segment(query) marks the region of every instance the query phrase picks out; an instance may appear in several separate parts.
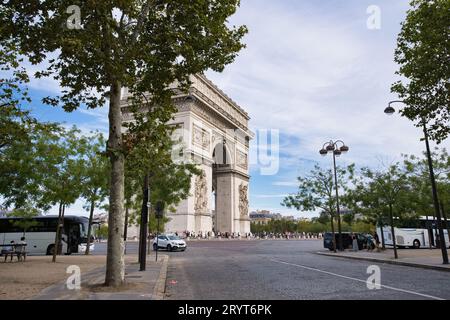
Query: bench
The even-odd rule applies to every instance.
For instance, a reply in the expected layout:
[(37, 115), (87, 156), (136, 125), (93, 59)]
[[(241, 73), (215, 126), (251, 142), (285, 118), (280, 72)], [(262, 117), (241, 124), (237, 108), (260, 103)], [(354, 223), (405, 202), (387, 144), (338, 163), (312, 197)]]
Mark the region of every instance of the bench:
[(5, 257), (4, 262), (6, 262), (9, 255), (10, 259), (10, 262), (12, 262), (14, 256), (17, 256), (18, 261), (25, 261), (26, 259), (27, 251), (23, 250), (26, 245), (27, 244), (10, 244), (8, 245), (0, 245), (0, 247), (9, 247), (9, 248), (13, 247), (13, 250), (4, 250), (6, 249), (1, 250), (1, 255), (5, 255), (3, 256)]

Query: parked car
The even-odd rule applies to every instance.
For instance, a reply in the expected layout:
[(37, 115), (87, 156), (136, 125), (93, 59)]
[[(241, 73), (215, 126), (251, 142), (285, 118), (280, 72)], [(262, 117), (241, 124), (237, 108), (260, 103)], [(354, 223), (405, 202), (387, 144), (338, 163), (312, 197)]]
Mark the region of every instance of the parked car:
[(153, 250), (155, 251), (159, 249), (165, 249), (168, 251), (175, 251), (179, 250), (184, 251), (186, 250), (187, 246), (185, 241), (179, 237), (173, 234), (162, 234), (157, 237), (156, 239), (156, 236), (153, 240)]
[[(87, 248), (87, 243), (82, 243), (78, 245), (78, 252), (81, 253), (85, 253)], [(91, 242), (89, 251), (92, 252), (95, 250), (95, 246), (93, 242), (92, 244)]]
[[(342, 232), (342, 241), (344, 249), (347, 249), (352, 248), (353, 241), (352, 240), (352, 233), (346, 232)], [(333, 250), (332, 233), (330, 232), (326, 232), (323, 237), (324, 243), (324, 248), (328, 248), (331, 252)], [(359, 250), (365, 249), (367, 241), (367, 237), (363, 234), (359, 233), (354, 233), (357, 237), (358, 241), (358, 246)], [(336, 249), (338, 250), (340, 249), (339, 244), (339, 233), (335, 232)]]

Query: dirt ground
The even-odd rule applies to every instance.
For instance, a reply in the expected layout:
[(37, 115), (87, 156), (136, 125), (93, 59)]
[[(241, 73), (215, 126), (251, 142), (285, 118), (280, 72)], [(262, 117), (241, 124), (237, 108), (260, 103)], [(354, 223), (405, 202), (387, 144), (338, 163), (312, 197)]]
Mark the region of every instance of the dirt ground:
[[(71, 265), (76, 265), (80, 267), (82, 273), (101, 267), (105, 266), (106, 262), (106, 256), (91, 256), (78, 255), (74, 256), (57, 256), (56, 263), (52, 263), (52, 256), (28, 256), (25, 262), (18, 262), (15, 257), (12, 263), (8, 261), (4, 262), (3, 257), (0, 257), (0, 300), (19, 300), (31, 298), (45, 288), (63, 280), (70, 276), (66, 272), (67, 267)], [(131, 257), (126, 257), (127, 262)]]

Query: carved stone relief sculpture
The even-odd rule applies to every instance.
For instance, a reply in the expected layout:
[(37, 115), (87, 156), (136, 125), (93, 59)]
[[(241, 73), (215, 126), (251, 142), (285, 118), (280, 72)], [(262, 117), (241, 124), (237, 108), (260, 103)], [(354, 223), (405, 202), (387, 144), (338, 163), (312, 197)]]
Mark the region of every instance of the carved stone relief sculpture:
[(199, 146), (206, 150), (209, 150), (210, 144), (210, 134), (205, 130), (198, 127), (194, 125), (193, 130), (193, 142), (194, 144)]
[(248, 198), (248, 185), (241, 183), (239, 187), (239, 207), (240, 215), (243, 216), (248, 216), (248, 207), (249, 203)]
[(237, 153), (237, 162), (238, 166), (239, 166), (244, 169), (248, 169), (248, 165), (247, 156), (246, 154), (238, 150)]
[(208, 205), (207, 189), (207, 185), (206, 174), (204, 170), (202, 170), (202, 173), (196, 177), (195, 184), (195, 202), (194, 209), (196, 214), (201, 213), (206, 213)]

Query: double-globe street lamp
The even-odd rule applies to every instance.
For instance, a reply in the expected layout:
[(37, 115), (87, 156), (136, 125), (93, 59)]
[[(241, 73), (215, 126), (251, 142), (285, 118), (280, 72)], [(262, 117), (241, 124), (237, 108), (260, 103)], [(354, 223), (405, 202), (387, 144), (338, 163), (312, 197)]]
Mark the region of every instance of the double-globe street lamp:
[[(344, 250), (343, 243), (341, 225), (339, 199), (336, 164), (336, 157), (339, 157), (340, 155), (349, 151), (349, 147), (341, 140), (333, 141), (331, 140), (323, 145), (322, 149), (319, 151), (320, 155), (325, 156), (331, 152), (333, 155), (333, 162), (334, 174), (336, 197), (336, 212), (338, 220), (338, 228), (339, 246), (339, 250)], [(335, 235), (333, 231), (333, 237), (334, 251), (336, 251)]]
[[(439, 234), (439, 241), (440, 247), (442, 252), (443, 264), (447, 264), (449, 263), (442, 224), (441, 214), (440, 210), (436, 184), (431, 153), (429, 143), (429, 137), (425, 119), (422, 119), (422, 123), (425, 140), (427, 158), (432, 189), (433, 201), (435, 213), (436, 218), (437, 218)], [(397, 111), (391, 105), (395, 103), (400, 103), (407, 104), (403, 101), (400, 100), (390, 101), (384, 112), (388, 115), (392, 115)]]

